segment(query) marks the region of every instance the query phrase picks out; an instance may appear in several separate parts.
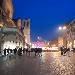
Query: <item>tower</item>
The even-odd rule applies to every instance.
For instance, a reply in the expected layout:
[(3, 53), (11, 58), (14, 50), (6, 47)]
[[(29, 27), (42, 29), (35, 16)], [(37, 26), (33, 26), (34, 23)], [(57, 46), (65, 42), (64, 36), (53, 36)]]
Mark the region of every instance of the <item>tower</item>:
[(25, 42), (28, 44), (30, 44), (30, 19), (25, 19), (27, 20), (23, 20), (22, 23), (22, 27), (24, 28), (23, 31), (25, 38)]

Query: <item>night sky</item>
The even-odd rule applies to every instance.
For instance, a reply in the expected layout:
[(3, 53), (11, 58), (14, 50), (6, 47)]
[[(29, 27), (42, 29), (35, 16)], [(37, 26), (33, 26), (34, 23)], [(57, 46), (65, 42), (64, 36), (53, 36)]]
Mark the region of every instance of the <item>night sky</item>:
[(38, 36), (42, 38), (42, 40), (46, 40), (49, 41), (55, 38), (56, 38), (56, 37), (61, 35), (61, 31), (59, 30), (58, 29), (59, 25), (60, 26), (65, 22), (71, 21), (70, 22), (75, 19), (75, 0), (11, 0), (13, 1), (14, 13), (13, 18), (15, 19), (19, 18), (24, 19), (30, 19), (30, 23), (31, 33), (30, 31), (31, 35), (31, 41), (36, 41)]

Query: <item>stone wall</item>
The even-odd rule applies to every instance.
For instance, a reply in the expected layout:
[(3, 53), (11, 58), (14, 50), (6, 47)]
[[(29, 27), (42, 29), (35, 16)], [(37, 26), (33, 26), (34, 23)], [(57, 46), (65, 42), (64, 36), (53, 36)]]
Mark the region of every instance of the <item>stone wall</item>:
[(2, 7), (11, 19), (12, 19), (13, 13), (13, 9), (12, 0), (11, 1), (9, 0), (3, 0), (3, 4)]

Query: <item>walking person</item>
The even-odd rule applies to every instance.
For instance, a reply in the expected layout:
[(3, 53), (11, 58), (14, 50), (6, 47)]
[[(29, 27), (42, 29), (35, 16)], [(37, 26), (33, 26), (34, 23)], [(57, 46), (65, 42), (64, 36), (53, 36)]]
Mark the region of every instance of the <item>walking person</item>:
[(61, 55), (63, 55), (63, 53), (64, 47), (60, 47)]
[(10, 49), (8, 47), (7, 52), (8, 54), (6, 55), (9, 55), (9, 51)]
[(70, 49), (71, 48), (65, 48), (64, 55), (68, 55), (66, 56), (70, 57), (69, 53)]
[(21, 48), (19, 48), (18, 51), (19, 59), (21, 55)]
[(36, 56), (37, 51), (38, 53), (38, 48), (35, 48), (35, 58)]
[(15, 47), (14, 52), (15, 56), (16, 55), (17, 49)]
[(25, 48), (23, 48), (23, 53), (25, 53)]
[(26, 55), (28, 52), (28, 47), (26, 50)]
[(70, 57), (69, 53), (70, 51), (70, 47), (69, 49), (68, 47), (67, 52), (68, 57)]
[(31, 57), (31, 53), (30, 55), (31, 51), (31, 48), (29, 46), (28, 50), (29, 54), (29, 57)]
[(6, 55), (6, 47), (4, 50), (4, 55)]

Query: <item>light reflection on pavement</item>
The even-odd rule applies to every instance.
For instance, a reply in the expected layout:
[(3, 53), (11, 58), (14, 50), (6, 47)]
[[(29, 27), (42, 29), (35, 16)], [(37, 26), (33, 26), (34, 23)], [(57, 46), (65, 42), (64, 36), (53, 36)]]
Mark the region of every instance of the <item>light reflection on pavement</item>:
[(70, 52), (70, 57), (66, 56), (62, 56), (61, 57), (60, 52), (43, 52), (42, 55), (44, 56), (40, 57), (38, 55), (35, 59), (34, 54), (34, 53), (31, 54), (31, 58), (30, 59), (28, 54), (23, 54), (20, 59), (18, 56), (19, 55), (15, 55), (11, 57), (6, 56), (8, 57), (3, 56), (1, 57), (0, 58), (0, 75), (75, 75), (75, 70), (74, 72), (75, 68), (75, 57), (74, 59), (75, 53)]

